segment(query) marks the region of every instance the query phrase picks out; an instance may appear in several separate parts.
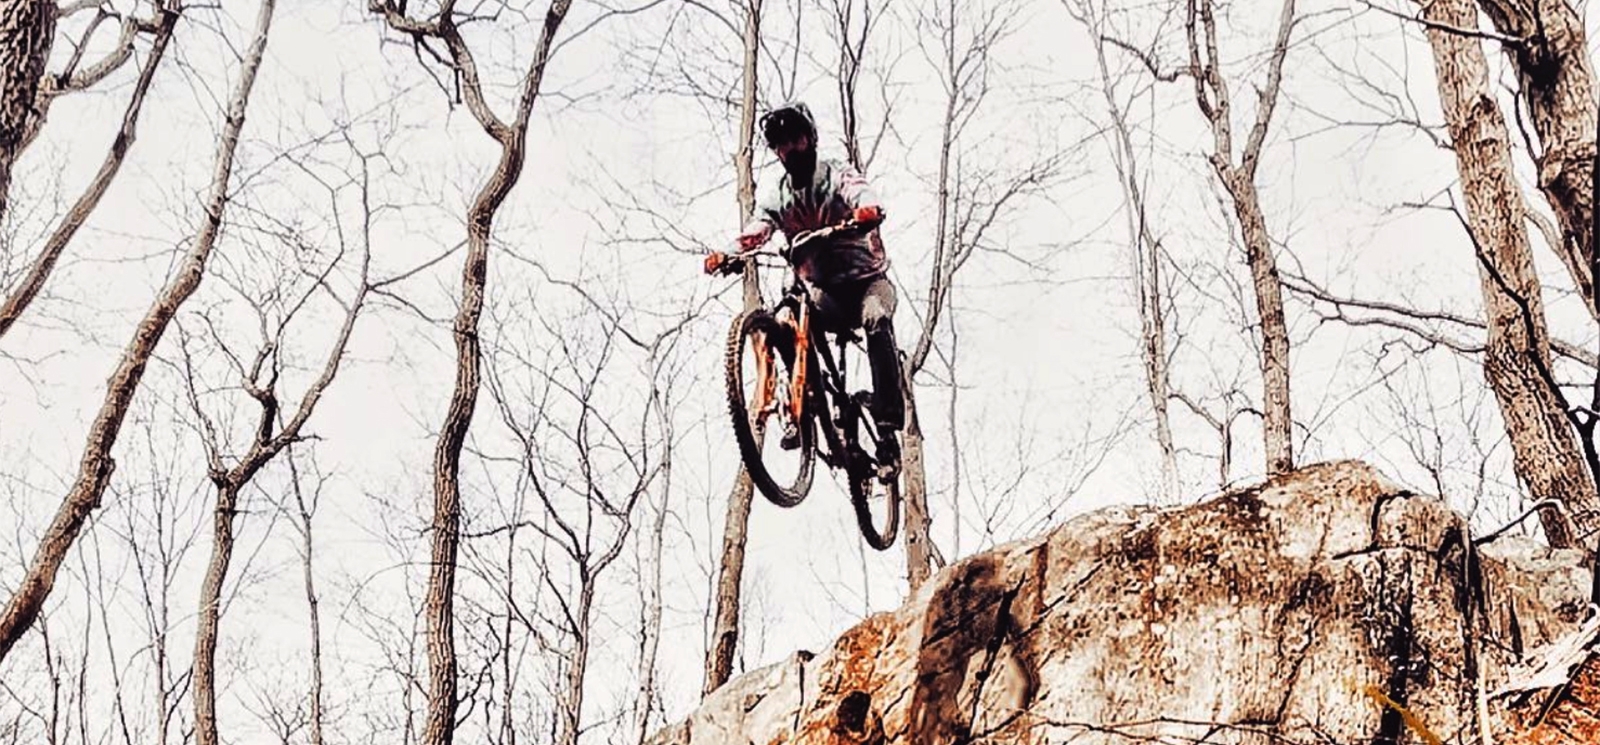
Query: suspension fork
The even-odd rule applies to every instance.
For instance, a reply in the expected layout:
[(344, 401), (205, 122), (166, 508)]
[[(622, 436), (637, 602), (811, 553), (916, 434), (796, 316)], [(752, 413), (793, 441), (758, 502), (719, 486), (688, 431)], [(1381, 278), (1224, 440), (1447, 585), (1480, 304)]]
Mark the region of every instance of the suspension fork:
[(767, 342), (768, 331), (758, 331), (751, 335), (754, 344), (755, 370), (757, 383), (754, 405), (750, 409), (757, 426), (764, 428), (766, 418), (775, 411), (773, 407), (776, 397), (776, 367), (773, 360), (773, 350)]
[(790, 411), (793, 420), (798, 427), (802, 422), (806, 393), (808, 386), (810, 351), (810, 305), (807, 301), (796, 302), (797, 309), (789, 324), (795, 335), (794, 353), (795, 358), (791, 366), (792, 371)]

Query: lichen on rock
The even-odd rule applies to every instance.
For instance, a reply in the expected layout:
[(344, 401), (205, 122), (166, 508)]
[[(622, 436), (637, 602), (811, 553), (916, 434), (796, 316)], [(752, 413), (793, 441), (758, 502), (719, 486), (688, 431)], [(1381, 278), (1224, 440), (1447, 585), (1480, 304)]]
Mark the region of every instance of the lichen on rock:
[(655, 735), (655, 745), (708, 745), (712, 743), (928, 745), (977, 742), (1098, 744), (1135, 742), (1326, 743), (1476, 742), (1513, 731), (1516, 718), (1485, 697), (1522, 653), (1576, 627), (1589, 584), (1579, 554), (1533, 550), (1525, 539), (1505, 537), (1477, 548), (1463, 519), (1438, 498), (1411, 493), (1358, 461), (1317, 464), (1192, 506), (1163, 510), (1115, 507), (1080, 515), (1043, 535), (963, 559), (942, 570), (897, 610), (870, 616), (816, 656), (800, 655), (737, 678), (707, 698), (689, 718)]

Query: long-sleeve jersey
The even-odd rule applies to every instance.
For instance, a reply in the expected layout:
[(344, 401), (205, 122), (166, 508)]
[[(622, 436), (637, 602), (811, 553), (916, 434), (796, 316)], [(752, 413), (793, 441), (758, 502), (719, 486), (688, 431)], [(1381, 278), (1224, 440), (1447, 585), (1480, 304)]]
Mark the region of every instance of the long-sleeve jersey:
[[(780, 230), (791, 240), (799, 233), (839, 223), (849, 219), (856, 207), (878, 203), (865, 178), (848, 164), (833, 159), (818, 159), (810, 184), (798, 188), (787, 174), (766, 190), (741, 234), (763, 243), (772, 236), (774, 229)], [(889, 265), (878, 231), (874, 229), (868, 232), (842, 235), (823, 241), (810, 242), (789, 259), (800, 277), (810, 283), (827, 287), (883, 275)]]

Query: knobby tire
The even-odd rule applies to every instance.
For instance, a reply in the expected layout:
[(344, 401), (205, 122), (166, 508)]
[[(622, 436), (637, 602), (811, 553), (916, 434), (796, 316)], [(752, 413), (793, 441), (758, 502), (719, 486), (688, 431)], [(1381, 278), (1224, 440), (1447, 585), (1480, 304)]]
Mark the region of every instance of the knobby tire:
[[(762, 448), (750, 419), (745, 396), (742, 362), (745, 348), (754, 333), (778, 329), (778, 323), (770, 313), (762, 309), (746, 310), (735, 318), (729, 329), (725, 352), (726, 395), (734, 432), (746, 471), (755, 486), (769, 501), (781, 507), (794, 507), (804, 500), (811, 488), (816, 454), (814, 429), (808, 410), (800, 424), (799, 468), (792, 484), (780, 485), (770, 474), (763, 459)], [(777, 365), (783, 365), (777, 349), (771, 350)]]
[[(867, 543), (875, 549), (883, 552), (893, 545), (898, 533), (901, 500), (900, 483), (903, 477), (903, 469), (887, 482), (880, 482), (875, 472), (875, 461), (865, 461), (865, 465), (852, 469), (848, 476), (851, 500), (856, 515), (858, 526)], [(881, 532), (875, 520), (870, 505), (875, 483), (883, 483), (886, 514)]]

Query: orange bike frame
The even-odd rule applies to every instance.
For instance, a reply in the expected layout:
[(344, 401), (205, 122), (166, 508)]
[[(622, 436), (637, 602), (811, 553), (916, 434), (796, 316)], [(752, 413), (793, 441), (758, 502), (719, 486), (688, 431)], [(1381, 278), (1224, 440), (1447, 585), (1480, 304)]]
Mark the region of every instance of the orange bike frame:
[(790, 413), (797, 425), (804, 421), (802, 418), (808, 374), (809, 346), (809, 303), (799, 302), (798, 318), (792, 318), (788, 324), (795, 334), (794, 363), (792, 367)]
[[(803, 302), (798, 304), (798, 318), (790, 314), (782, 314), (777, 320), (792, 330), (795, 338), (794, 362), (791, 368), (789, 414), (797, 424), (802, 421), (808, 375), (809, 345), (809, 305)], [(777, 376), (771, 346), (766, 343), (766, 333), (760, 331), (758, 335), (752, 334), (755, 345), (756, 376), (759, 383), (756, 393), (755, 405), (751, 408), (755, 425), (765, 430), (765, 418), (776, 412), (777, 398)]]
[(766, 341), (767, 332), (756, 332), (751, 335), (754, 346), (757, 385), (754, 404), (748, 411), (753, 425), (760, 430), (764, 430), (769, 407), (775, 397), (776, 378), (771, 357), (772, 353)]

